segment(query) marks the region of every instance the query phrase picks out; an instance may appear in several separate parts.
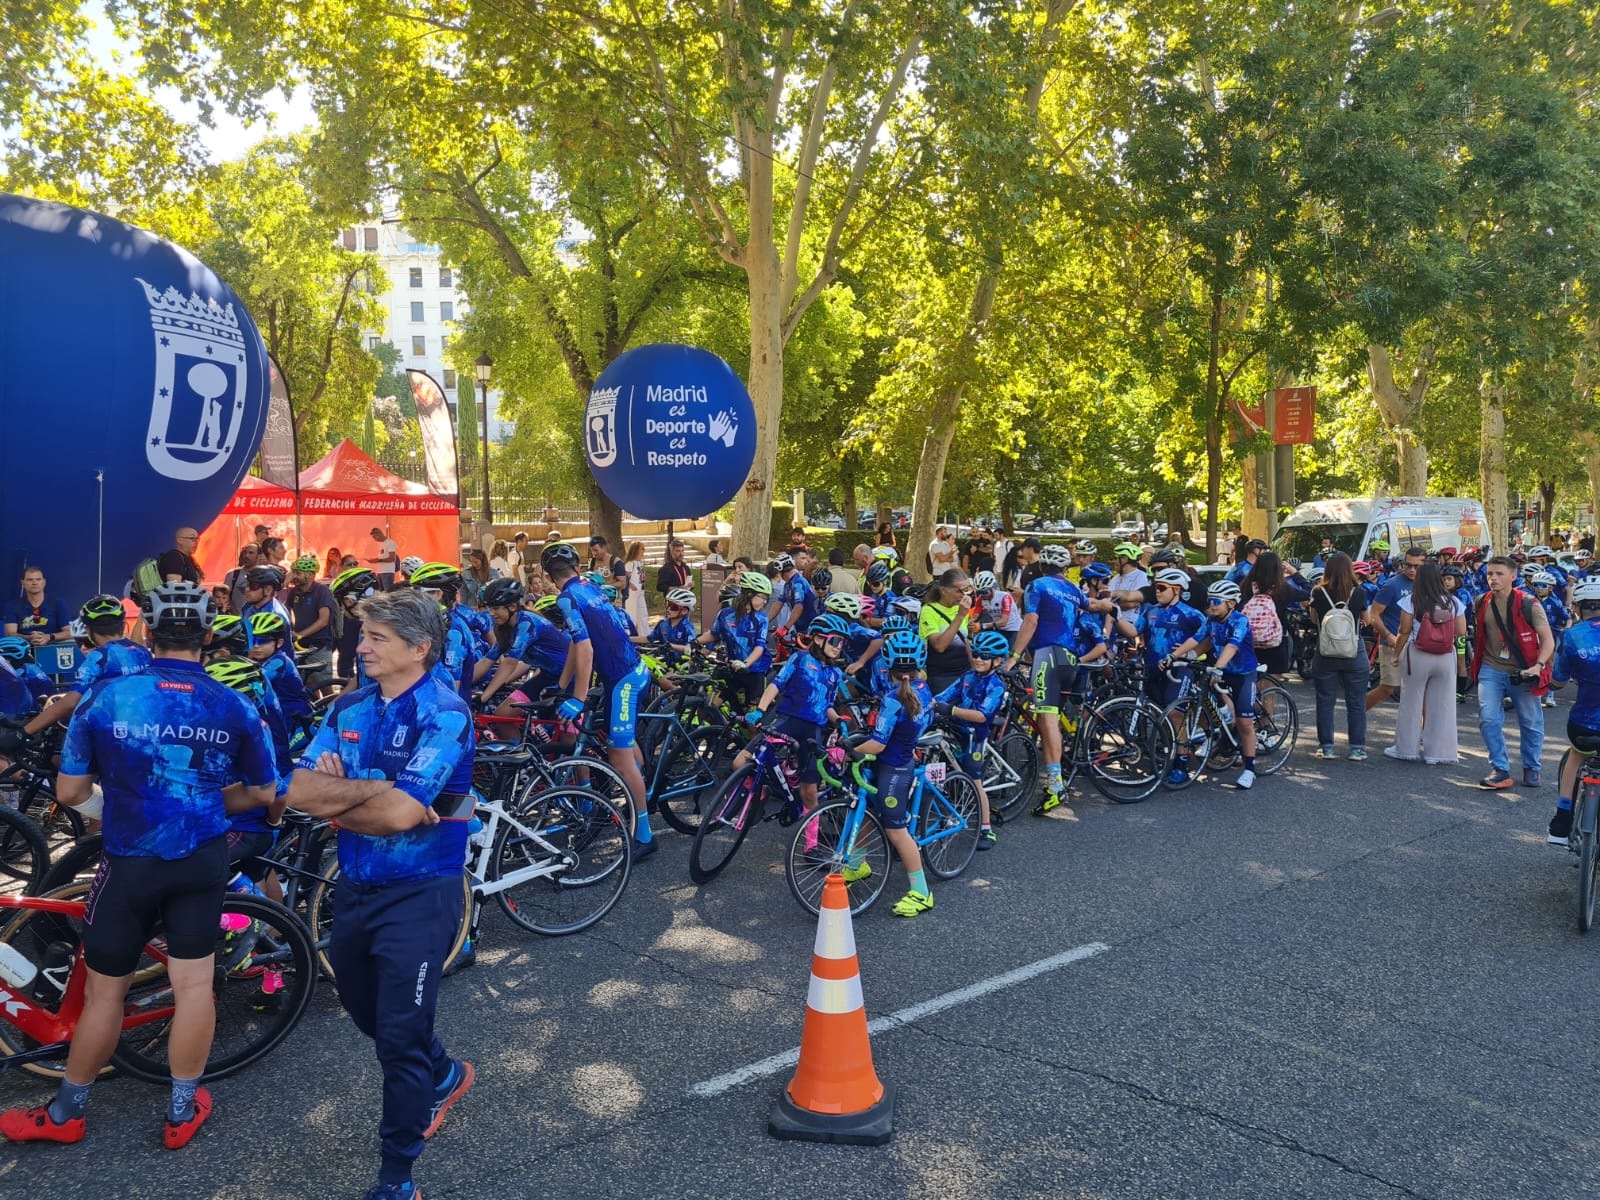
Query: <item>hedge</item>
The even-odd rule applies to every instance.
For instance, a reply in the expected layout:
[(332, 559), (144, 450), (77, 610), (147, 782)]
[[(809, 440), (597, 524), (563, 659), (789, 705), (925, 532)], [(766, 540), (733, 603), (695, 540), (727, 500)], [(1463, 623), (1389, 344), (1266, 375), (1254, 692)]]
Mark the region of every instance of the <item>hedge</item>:
[[(825, 562), (830, 550), (837, 548), (844, 551), (847, 566), (856, 545), (863, 544), (873, 547), (877, 543), (875, 530), (839, 530), (827, 528), (806, 527), (807, 543), (819, 559)], [(772, 548), (773, 554), (787, 546), (793, 523), (785, 520), (781, 527), (781, 537), (775, 507)], [(1112, 551), (1121, 539), (1097, 538), (1091, 540), (1095, 543), (1097, 560), (1108, 563), (1112, 562)], [(1080, 539), (1069, 535), (1052, 535), (1040, 538), (1041, 545), (1056, 544), (1070, 546)], [(1204, 563), (1207, 559), (1202, 551), (1187, 551), (1186, 556), (1191, 565)], [(903, 562), (906, 551), (902, 544), (900, 548)], [(967, 543), (963, 540), (957, 544), (964, 550)], [(791, 506), (785, 506), (786, 511), (792, 511)]]

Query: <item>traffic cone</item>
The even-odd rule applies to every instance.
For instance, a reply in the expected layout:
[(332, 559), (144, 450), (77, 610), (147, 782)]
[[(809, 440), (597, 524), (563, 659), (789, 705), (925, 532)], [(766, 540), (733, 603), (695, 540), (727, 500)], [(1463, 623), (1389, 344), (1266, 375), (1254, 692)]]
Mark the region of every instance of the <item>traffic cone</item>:
[(769, 1134), (782, 1139), (878, 1146), (890, 1140), (893, 1132), (894, 1092), (879, 1081), (873, 1065), (846, 883), (840, 874), (827, 877), (821, 906), (798, 1065), (795, 1073), (775, 1105), (769, 1119)]

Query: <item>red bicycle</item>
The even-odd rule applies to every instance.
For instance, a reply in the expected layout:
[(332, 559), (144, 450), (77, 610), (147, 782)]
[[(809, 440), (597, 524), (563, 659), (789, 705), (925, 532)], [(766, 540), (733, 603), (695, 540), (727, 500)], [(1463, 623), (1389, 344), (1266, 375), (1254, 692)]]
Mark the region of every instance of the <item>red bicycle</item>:
[[(306, 1012), (317, 978), (313, 938), (300, 920), (283, 907), (255, 894), (229, 892), (224, 899), (217, 941), (213, 988), (217, 1011), (216, 1032), (205, 1075), (209, 1080), (229, 1075), (257, 1061), (286, 1038)], [(86, 973), (80, 948), (88, 881), (77, 881), (44, 896), (0, 896), (0, 913), (14, 912), (0, 932), (0, 1071), (15, 1068), (56, 1080), (63, 1074), (65, 1057), (84, 1005)], [(174, 1011), (164, 938), (158, 927), (144, 949), (125, 1002), (121, 1039), (110, 1066), (150, 1082), (165, 1083), (171, 1078), (165, 1049)]]

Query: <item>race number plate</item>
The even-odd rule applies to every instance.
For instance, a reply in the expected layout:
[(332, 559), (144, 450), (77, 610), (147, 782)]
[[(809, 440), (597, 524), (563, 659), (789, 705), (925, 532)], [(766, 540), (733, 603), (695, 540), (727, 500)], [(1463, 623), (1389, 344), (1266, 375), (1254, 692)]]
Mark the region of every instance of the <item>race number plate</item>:
[(947, 769), (947, 764), (943, 762), (932, 762), (927, 765), (925, 773), (927, 781), (937, 784), (945, 782)]

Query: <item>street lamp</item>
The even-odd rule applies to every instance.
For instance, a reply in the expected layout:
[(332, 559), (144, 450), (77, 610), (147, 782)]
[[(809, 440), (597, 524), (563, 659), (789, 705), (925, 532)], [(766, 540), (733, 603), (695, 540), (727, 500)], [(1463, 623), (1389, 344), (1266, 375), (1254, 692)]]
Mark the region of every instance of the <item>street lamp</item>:
[(484, 522), (492, 526), (493, 518), (490, 496), (487, 389), (492, 374), (493, 362), (487, 353), (480, 353), (475, 362), (475, 372), (479, 386), (481, 403), (480, 424), (482, 453), (481, 457), (482, 485), (482, 512)]

